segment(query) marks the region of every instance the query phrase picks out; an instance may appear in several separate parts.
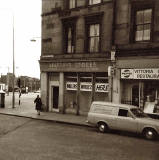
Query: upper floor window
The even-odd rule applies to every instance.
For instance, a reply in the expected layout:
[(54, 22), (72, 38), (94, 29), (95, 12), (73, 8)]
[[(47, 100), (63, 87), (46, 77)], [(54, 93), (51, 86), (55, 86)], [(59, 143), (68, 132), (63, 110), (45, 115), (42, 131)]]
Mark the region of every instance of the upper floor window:
[(87, 16), (85, 17), (86, 31), (85, 47), (85, 51), (88, 53), (99, 53), (101, 48), (101, 27), (103, 15), (102, 13), (99, 14), (91, 16)]
[(67, 33), (66, 31), (67, 37), (66, 36), (67, 39), (66, 45), (67, 49), (67, 53), (73, 53), (74, 51), (74, 28), (70, 26), (70, 27), (67, 28)]
[(69, 9), (75, 8), (76, 6), (76, 0), (69, 0)]
[(88, 45), (88, 50), (90, 53), (93, 52), (99, 52), (99, 48), (100, 36), (100, 24), (90, 24), (88, 30), (89, 31), (88, 38), (88, 43), (89, 47)]
[(75, 22), (77, 21), (73, 20), (68, 21), (70, 20), (67, 21), (67, 20), (63, 22), (64, 34), (64, 49), (65, 53), (74, 53), (75, 51)]
[(151, 37), (152, 23), (152, 9), (145, 9), (141, 10), (137, 10), (135, 14), (135, 40), (136, 42), (145, 41), (150, 41)]
[(98, 4), (102, 2), (102, 0), (89, 0), (89, 5), (91, 5)]

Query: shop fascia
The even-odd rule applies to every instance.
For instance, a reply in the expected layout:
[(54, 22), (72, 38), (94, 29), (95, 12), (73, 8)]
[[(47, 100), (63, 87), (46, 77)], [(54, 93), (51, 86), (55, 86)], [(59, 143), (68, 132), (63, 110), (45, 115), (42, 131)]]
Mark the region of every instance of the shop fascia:
[(159, 68), (148, 68), (144, 69), (121, 69), (121, 79), (154, 79), (159, 80)]
[[(109, 92), (109, 83), (96, 83), (95, 86), (95, 92)], [(81, 82), (80, 85), (80, 91), (92, 91), (92, 83), (86, 82)], [(66, 90), (70, 90), (75, 91), (77, 90), (77, 82), (67, 82), (66, 85)]]

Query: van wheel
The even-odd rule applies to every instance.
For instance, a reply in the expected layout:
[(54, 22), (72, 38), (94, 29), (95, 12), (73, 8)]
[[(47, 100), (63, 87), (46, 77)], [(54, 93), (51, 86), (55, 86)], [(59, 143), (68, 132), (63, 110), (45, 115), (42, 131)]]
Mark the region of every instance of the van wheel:
[(108, 127), (104, 122), (100, 122), (99, 124), (98, 122), (98, 129), (101, 133), (105, 133), (104, 132), (108, 131)]
[(154, 140), (157, 136), (157, 134), (155, 130), (151, 128), (147, 128), (143, 131), (144, 137), (148, 140)]

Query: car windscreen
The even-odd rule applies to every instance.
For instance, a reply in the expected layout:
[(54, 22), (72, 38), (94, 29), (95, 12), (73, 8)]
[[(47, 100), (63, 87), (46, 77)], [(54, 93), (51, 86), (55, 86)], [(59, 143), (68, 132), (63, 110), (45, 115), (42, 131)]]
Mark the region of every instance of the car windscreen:
[(137, 108), (133, 108), (129, 110), (135, 115), (135, 116), (140, 118), (144, 117), (148, 117), (149, 116), (145, 114), (141, 109)]

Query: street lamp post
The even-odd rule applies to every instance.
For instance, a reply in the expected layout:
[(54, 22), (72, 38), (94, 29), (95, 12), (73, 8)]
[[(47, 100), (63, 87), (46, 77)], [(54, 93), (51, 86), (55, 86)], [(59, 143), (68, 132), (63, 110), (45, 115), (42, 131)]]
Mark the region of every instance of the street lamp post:
[(15, 90), (14, 92), (15, 84), (15, 62), (14, 55), (15, 57), (14, 52), (14, 14), (13, 17), (13, 76), (12, 87), (13, 85), (12, 90), (13, 94), (12, 95), (12, 108), (15, 108)]

